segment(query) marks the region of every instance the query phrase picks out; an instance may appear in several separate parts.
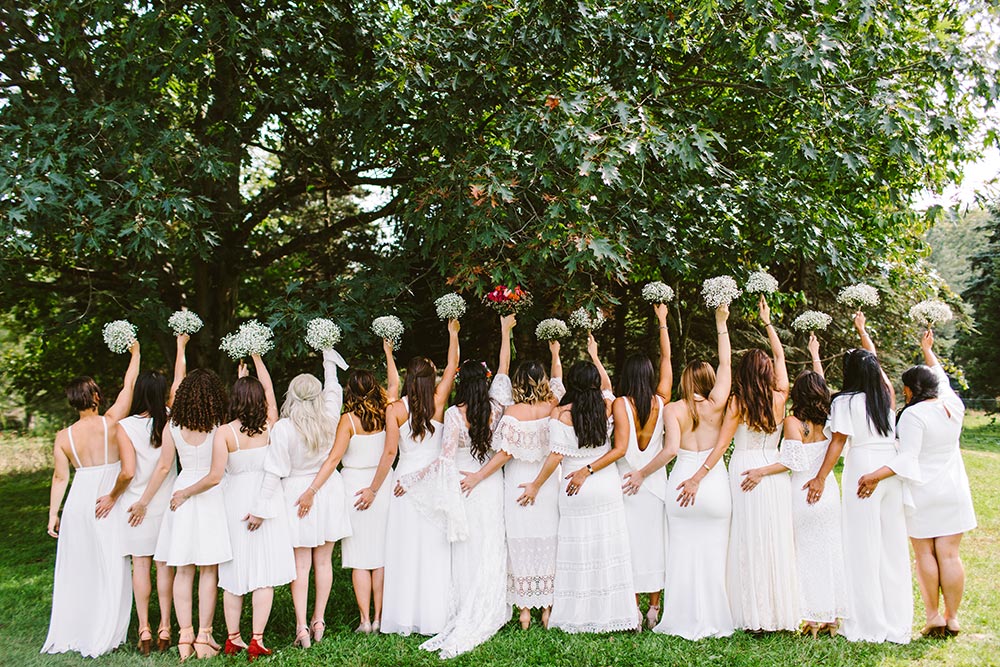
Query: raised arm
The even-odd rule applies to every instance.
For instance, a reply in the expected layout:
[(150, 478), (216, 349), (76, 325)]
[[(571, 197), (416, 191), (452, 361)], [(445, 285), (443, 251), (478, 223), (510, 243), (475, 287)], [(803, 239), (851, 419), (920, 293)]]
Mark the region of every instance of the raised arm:
[(722, 458), (731, 443), (739, 424), (739, 411), (731, 399), (722, 424), (717, 441), (715, 446), (703, 464), (691, 477), (680, 484), (676, 489), (681, 491), (677, 499), (681, 506), (693, 505), (700, 482)]
[(337, 429), (333, 447), (319, 470), (308, 487), (294, 503), (298, 508), (298, 514), (300, 518), (305, 517), (310, 511), (317, 492), (335, 471), (348, 447), (352, 436), (351, 417), (348, 413), (341, 416)]
[(776, 330), (772, 323), (770, 309), (763, 294), (759, 297), (759, 313), (766, 330), (773, 357), (773, 364), (775, 371), (775, 390), (787, 396), (789, 392), (789, 380), (783, 347)]
[(509, 375), (511, 356), (511, 335), (513, 327), (516, 325), (516, 315), (510, 314), (500, 318), (501, 332), (501, 341), (498, 366), (497, 374)]
[(47, 533), (54, 538), (58, 538), (58, 534), (60, 521), (59, 514), (60, 509), (70, 477), (70, 462), (65, 452), (63, 443), (68, 439), (64, 430), (58, 433), (55, 440), (53, 453), (54, 459), (54, 467), (50, 492), (50, 501)]
[(279, 418), (279, 413), (272, 380), (264, 362), (260, 355), (254, 354), (251, 357), (254, 364), (258, 379), (263, 387), (267, 405), (267, 422), (271, 427)]
[(228, 457), (228, 450), (224, 433), (222, 429), (217, 429), (212, 444), (212, 457), (209, 471), (195, 483), (185, 488), (176, 490), (172, 496), (170, 503), (170, 510), (175, 511), (188, 499), (212, 488), (219, 484), (223, 477)]
[(139, 500), (127, 509), (129, 513), (129, 524), (134, 527), (139, 526), (144, 519), (148, 505), (174, 466), (175, 445), (169, 424), (163, 429), (159, 458), (143, 494)]
[(551, 358), (551, 363), (549, 375), (550, 379), (562, 379), (563, 371), (560, 356), (560, 342), (557, 340), (552, 340), (548, 342)]
[(863, 312), (859, 310), (855, 314), (853, 320), (856, 330), (859, 336), (862, 348), (877, 356), (877, 351), (873, 341), (866, 330), (866, 318)]
[(131, 358), (123, 380), (123, 387), (112, 406), (106, 411), (105, 416), (116, 421), (124, 418), (127, 416), (131, 406), (134, 388), (135, 383), (139, 372), (140, 360), (140, 347), (138, 341), (134, 341), (130, 348)]
[(592, 361), (596, 366), (601, 378), (601, 391), (612, 391), (612, 383), (608, 374), (599, 357), (597, 344), (591, 332), (588, 332), (587, 351)]
[(672, 385), (672, 374), (671, 351), (667, 321), (668, 307), (664, 304), (655, 304), (654, 309), (658, 324), (660, 357), (659, 364), (659, 379), (656, 392), (666, 402), (671, 401)]
[(820, 356), (820, 345), (818, 340), (814, 333), (810, 333), (809, 341), (807, 345), (812, 361), (812, 368), (813, 372), (825, 377), (821, 359)]
[(936, 367), (940, 363), (933, 350), (934, 338), (933, 330), (927, 329), (923, 334), (921, 338), (921, 348), (925, 365), (932, 368)]
[(719, 364), (716, 375), (716, 382), (708, 398), (715, 406), (723, 406), (728, 399), (731, 388), (732, 376), (731, 343), (727, 326), (729, 311), (728, 303), (718, 306), (715, 312)]
[(323, 388), (325, 407), (332, 420), (338, 420), (342, 409), (343, 401), (343, 389), (339, 381), (336, 362), (334, 358), (332, 350), (323, 350), (324, 386)]
[(441, 414), (447, 406), (448, 400), (453, 387), (454, 380), (458, 370), (460, 353), (458, 333), (460, 329), (459, 321), (453, 319), (448, 321), (449, 344), (447, 364), (443, 372), (441, 380), (436, 387), (434, 397), (436, 414)]
[(109, 435), (118, 448), (120, 459), (120, 469), (113, 486), (110, 492), (98, 498), (96, 503), (95, 516), (98, 520), (108, 516), (119, 498), (129, 486), (135, 474), (136, 466), (136, 457), (134, 447), (131, 441), (127, 436), (123, 441), (118, 436), (125, 432), (119, 423)]
[(167, 403), (167, 407), (171, 407), (178, 387), (186, 376), (186, 346), (191, 337), (187, 334), (181, 334), (176, 337), (176, 347), (175, 360), (172, 384), (169, 393)]
[(400, 377), (394, 357), (393, 345), (391, 341), (383, 338), (383, 350), (386, 358), (387, 380), (387, 392), (388, 402), (392, 403), (399, 399)]

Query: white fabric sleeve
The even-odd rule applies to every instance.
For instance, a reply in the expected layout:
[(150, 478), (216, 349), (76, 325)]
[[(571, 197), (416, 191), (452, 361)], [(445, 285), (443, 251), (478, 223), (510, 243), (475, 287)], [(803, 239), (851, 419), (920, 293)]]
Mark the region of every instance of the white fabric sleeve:
[(325, 351), (323, 364), (324, 370), (324, 384), (323, 391), (325, 407), (335, 425), (339, 420), (343, 403), (343, 390), (338, 378), (337, 365), (331, 356)]
[(251, 505), (250, 514), (266, 519), (278, 516), (280, 512), (285, 511), (281, 482), (283, 478), (288, 476), (291, 470), (291, 462), (288, 444), (288, 423), (279, 421), (271, 431), (271, 439), (264, 457), (264, 476), (259, 493), (255, 497)]
[(925, 428), (923, 421), (914, 413), (904, 410), (897, 425), (898, 449), (896, 456), (886, 465), (898, 476), (919, 484), (922, 480), (919, 462)]
[(507, 374), (498, 374), (493, 379), (489, 392), (489, 396), (498, 403), (504, 406), (508, 406), (513, 404), (512, 385), (510, 378)]
[(606, 400), (614, 401), (616, 397), (615, 397), (614, 393), (610, 390), (604, 389), (606, 390), (602, 390), (602, 397)]
[(952, 388), (949, 378), (940, 363), (931, 368), (938, 379), (938, 396), (947, 408), (960, 422), (963, 417), (965, 412), (965, 404)]
[(855, 395), (843, 395), (832, 400), (829, 419), (829, 427), (832, 433), (840, 433), (849, 437), (855, 435), (851, 406), (851, 401)]
[(450, 542), (462, 541), (468, 538), (468, 523), (461, 491), (460, 478), (455, 459), (461, 432), (465, 429), (464, 419), (458, 409), (453, 408), (446, 411), (441, 455), (435, 461), (421, 469), (398, 477), (397, 482), (406, 491), (406, 495), (418, 510), (436, 525), (444, 530)]
[(551, 378), (549, 381), (550, 388), (558, 402), (561, 401), (566, 392), (565, 386), (560, 376), (556, 378)]
[(800, 472), (808, 470), (810, 461), (802, 442), (800, 440), (784, 439), (781, 443), (778, 455), (777, 462), (792, 471)]

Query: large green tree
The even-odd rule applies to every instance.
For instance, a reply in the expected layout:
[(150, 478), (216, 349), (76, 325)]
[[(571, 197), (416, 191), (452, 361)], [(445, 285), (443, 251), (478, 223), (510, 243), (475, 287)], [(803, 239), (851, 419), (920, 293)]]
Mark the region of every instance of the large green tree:
[(1000, 398), (1000, 378), (997, 370), (1000, 366), (1000, 296), (1000, 204), (995, 204), (989, 208), (989, 217), (982, 222), (982, 228), (987, 236), (987, 241), (972, 257), (972, 275), (962, 297), (974, 308), (975, 329), (960, 338), (957, 348), (959, 359), (965, 366), (970, 387), (973, 395), (985, 398)]

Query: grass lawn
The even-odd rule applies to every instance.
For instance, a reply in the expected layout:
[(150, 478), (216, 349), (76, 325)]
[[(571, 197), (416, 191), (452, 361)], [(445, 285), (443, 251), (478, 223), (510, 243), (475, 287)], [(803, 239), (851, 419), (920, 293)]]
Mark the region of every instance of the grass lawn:
[[(802, 638), (782, 633), (755, 639), (741, 632), (728, 639), (693, 642), (651, 634), (570, 635), (557, 631), (547, 632), (536, 626), (524, 633), (512, 622), (489, 642), (449, 663), (455, 665), (564, 665), (574, 667), (621, 665), (839, 665), (864, 666), (1000, 665), (1000, 437), (1000, 423), (986, 416), (968, 415), (963, 443), (980, 525), (964, 539), (963, 554), (967, 570), (967, 587), (962, 613), (963, 635), (951, 641), (917, 640), (906, 646), (851, 644), (840, 638)], [(44, 656), (37, 654), (47, 633), (56, 542), (45, 534), (50, 471), (43, 469), (47, 457), (37, 451), (49, 444), (39, 439), (21, 440), (5, 437), (0, 439), (0, 531), (4, 543), (0, 556), (0, 665), (77, 665), (90, 662), (75, 654)], [(381, 665), (439, 665), (440, 659), (417, 648), (423, 639), (357, 635), (351, 632), (357, 621), (348, 572), (340, 571), (336, 578), (328, 615), (328, 637), (308, 651), (291, 648), (294, 624), (288, 587), (278, 589), (267, 637), (268, 645), (277, 651), (258, 665), (318, 665), (372, 666)], [(143, 659), (134, 649), (135, 625), (134, 615), (128, 646), (92, 662), (96, 665), (176, 665), (177, 650)], [(216, 639), (225, 638), (220, 599), (215, 619)], [(919, 597), (915, 589), (915, 629), (919, 629), (923, 617)], [(245, 656), (234, 659), (218, 657), (209, 664), (243, 664)], [(154, 626), (158, 615), (151, 611)]]

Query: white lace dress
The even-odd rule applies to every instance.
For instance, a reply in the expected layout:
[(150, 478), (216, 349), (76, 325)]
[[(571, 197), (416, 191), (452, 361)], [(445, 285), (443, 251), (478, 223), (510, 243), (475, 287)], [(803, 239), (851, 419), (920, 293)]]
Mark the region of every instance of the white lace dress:
[[(554, 600), (549, 625), (570, 633), (599, 633), (634, 629), (638, 626), (639, 612), (636, 604), (627, 525), (621, 488), (621, 479), (616, 466), (612, 465), (595, 472), (586, 480), (577, 494), (571, 497), (564, 492), (565, 481), (560, 479), (559, 506), (560, 510)], [(610, 442), (595, 448), (580, 448), (573, 427), (551, 418), (550, 423), (550, 446), (553, 452), (564, 455), (563, 469), (567, 474), (594, 462), (610, 450)]]
[[(144, 519), (139, 526), (131, 526), (128, 522), (128, 512), (123, 513), (125, 554), (133, 556), (153, 556), (164, 515), (169, 511), (169, 503), (172, 493), (173, 485), (177, 475), (176, 462), (172, 462), (170, 471), (149, 503)], [(118, 502), (126, 509), (135, 503), (141, 498), (156, 467), (160, 456), (160, 449), (152, 447), (151, 438), (152, 418), (133, 415), (119, 421), (132, 443), (136, 454), (135, 476)]]
[[(493, 636), (510, 618), (511, 612), (506, 593), (507, 575), (503, 504), (504, 492), (502, 474), (496, 473), (479, 483), (468, 497), (463, 497), (469, 532), (468, 539), (451, 543), (451, 591), (447, 623), (440, 633), (420, 646), (425, 650), (440, 651), (441, 658), (451, 658), (474, 648)], [(445, 411), (443, 449), (455, 450), (458, 471), (475, 471), (485, 463), (475, 459), (470, 448), (471, 444), (464, 416), (456, 405)], [(503, 407), (494, 402), (490, 423), (496, 423)]]
[(727, 573), (727, 585), (734, 623), (738, 628), (770, 631), (797, 630), (800, 622), (799, 594), (792, 520), (790, 477), (786, 472), (764, 477), (754, 489), (748, 492), (742, 490), (743, 471), (776, 463), (781, 432), (765, 433), (749, 429), (746, 424), (740, 423), (735, 434), (733, 451), (729, 465), (730, 488), (733, 506)]
[(821, 441), (806, 443), (796, 440), (783, 439), (778, 461), (791, 470), (791, 492), (793, 527), (800, 596), (800, 613), (803, 620), (815, 623), (832, 623), (847, 615), (842, 538), (841, 501), (837, 480), (832, 471), (827, 478), (824, 494), (816, 504), (809, 504), (804, 486), (817, 474), (825, 457), (829, 442), (828, 438)]
[(403, 496), (391, 496), (387, 528), (382, 622), (381, 633), (435, 635), (444, 630), (447, 623), (451, 593), (451, 543), (468, 538), (468, 527), (457, 468), (455, 463), (457, 440), (443, 443), (444, 424), (432, 421), (435, 431), (418, 440), (413, 437), (410, 421), (400, 426), (399, 457), (391, 489), (397, 482), (407, 491)]
[[(664, 586), (666, 553), (667, 549), (666, 506), (666, 469), (660, 468), (645, 480), (635, 495), (623, 495), (630, 541), (633, 576), (637, 592), (659, 592)], [(663, 400), (656, 396), (659, 406), (658, 419), (645, 449), (640, 449), (635, 427), (634, 412), (630, 401), (626, 399), (625, 404), (629, 426), (629, 440), (626, 455), (618, 461), (619, 472), (623, 475), (627, 472), (640, 469), (650, 462), (663, 448)]]

